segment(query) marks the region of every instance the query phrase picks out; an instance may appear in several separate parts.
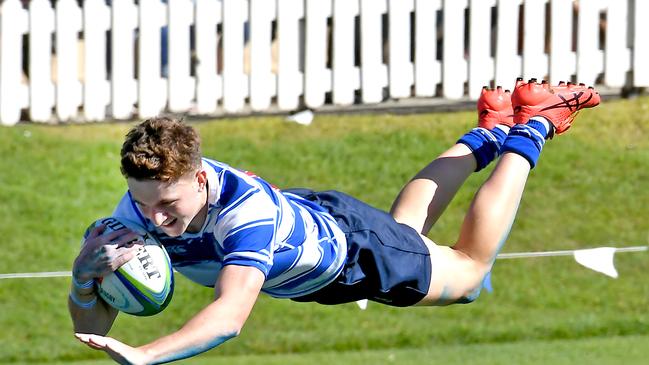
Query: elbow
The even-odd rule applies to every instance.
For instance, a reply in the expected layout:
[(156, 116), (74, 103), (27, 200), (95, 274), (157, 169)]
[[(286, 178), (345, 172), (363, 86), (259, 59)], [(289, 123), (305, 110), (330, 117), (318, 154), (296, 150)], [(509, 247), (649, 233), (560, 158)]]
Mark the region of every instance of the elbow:
[(227, 339), (229, 339), (237, 337), (240, 335), (243, 329), (243, 325), (241, 324), (235, 324), (231, 326), (230, 327), (228, 331), (226, 331), (226, 335)]
[(240, 335), (243, 328), (243, 324), (233, 321), (231, 323), (225, 324), (224, 329), (218, 337), (220, 338), (222, 342), (224, 342), (228, 340), (236, 337)]
[(241, 332), (241, 328), (231, 328), (224, 331), (220, 334), (210, 339), (201, 350), (200, 352), (213, 348), (220, 345), (225, 342), (238, 336)]
[(241, 328), (235, 331), (231, 332), (228, 338), (228, 339), (232, 339), (239, 336), (241, 333), (242, 328), (241, 330)]

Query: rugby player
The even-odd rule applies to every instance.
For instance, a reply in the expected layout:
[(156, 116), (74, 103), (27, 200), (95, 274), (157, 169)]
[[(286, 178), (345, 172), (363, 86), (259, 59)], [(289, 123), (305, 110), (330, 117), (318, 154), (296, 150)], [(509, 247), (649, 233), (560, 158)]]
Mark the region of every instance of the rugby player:
[[(599, 105), (600, 96), (593, 88), (568, 83), (555, 86), (519, 79), (512, 93), (501, 88), (484, 88), (478, 103), (479, 125), (461, 137), (458, 142), (422, 169), (401, 191), (388, 214), (341, 192), (300, 189), (278, 189), (261, 178), (201, 155), (200, 139), (193, 127), (172, 118), (159, 117), (146, 120), (129, 131), (121, 149), (121, 170), (129, 187), (112, 214), (137, 222), (162, 242), (176, 270), (196, 283), (214, 288), (214, 300), (175, 332), (135, 348), (106, 336), (118, 312), (100, 299), (95, 292), (94, 280), (111, 272), (132, 258), (137, 247), (128, 243), (136, 236), (127, 229), (104, 235), (102, 225), (91, 231), (74, 263), (72, 284), (68, 304), (77, 338), (92, 348), (105, 351), (121, 364), (156, 364), (182, 359), (207, 351), (239, 334), (260, 293), (301, 302), (311, 301), (331, 305), (366, 299), (383, 304), (402, 307), (443, 305), (472, 302), (477, 298), (512, 225), (530, 170), (534, 167), (547, 140), (569, 129), (578, 110)], [(454, 246), (437, 245), (426, 236), (463, 183), (475, 171), (480, 171), (496, 159), (496, 166), (473, 198)]]

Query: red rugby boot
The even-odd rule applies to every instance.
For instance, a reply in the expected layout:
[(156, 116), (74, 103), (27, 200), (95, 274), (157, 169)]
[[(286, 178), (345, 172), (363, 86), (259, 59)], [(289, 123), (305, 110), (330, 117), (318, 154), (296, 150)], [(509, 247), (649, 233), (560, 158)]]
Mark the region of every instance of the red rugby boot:
[(587, 87), (583, 84), (576, 84), (560, 82), (557, 86), (550, 86), (544, 79), (539, 85), (534, 78), (527, 83), (523, 82), (522, 78), (518, 78), (511, 98), (514, 112), (514, 123), (523, 124), (536, 115), (544, 117), (554, 126), (556, 134), (561, 134), (569, 129), (579, 110), (597, 106), (600, 102), (600, 94), (592, 87)]
[(510, 127), (514, 125), (512, 104), (511, 99), (511, 94), (509, 90), (503, 91), (502, 87), (498, 85), (496, 89), (491, 89), (485, 86), (484, 85), (477, 103), (477, 108), (479, 116), (479, 127), (482, 127), (491, 130), (498, 124), (503, 124)]

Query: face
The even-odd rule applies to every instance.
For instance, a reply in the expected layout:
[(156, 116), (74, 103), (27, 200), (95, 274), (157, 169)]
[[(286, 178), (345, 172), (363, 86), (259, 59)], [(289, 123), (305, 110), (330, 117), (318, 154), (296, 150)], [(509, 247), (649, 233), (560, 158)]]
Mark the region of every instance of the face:
[(207, 207), (207, 181), (205, 171), (201, 171), (189, 173), (172, 183), (155, 180), (139, 180), (128, 178), (127, 183), (132, 196), (142, 213), (166, 234), (173, 237), (178, 236), (187, 231), (199, 231), (206, 217)]

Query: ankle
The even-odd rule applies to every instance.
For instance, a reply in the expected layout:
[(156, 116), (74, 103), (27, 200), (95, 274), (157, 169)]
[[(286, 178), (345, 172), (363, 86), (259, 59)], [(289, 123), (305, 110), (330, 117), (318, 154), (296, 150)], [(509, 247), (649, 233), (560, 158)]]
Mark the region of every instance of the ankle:
[(527, 123), (527, 125), (533, 128), (538, 131), (543, 135), (546, 140), (551, 138), (554, 134), (554, 125), (546, 118), (542, 116), (533, 116)]
[(535, 167), (539, 158), (541, 151), (546, 140), (547, 130), (543, 123), (538, 121), (531, 120), (526, 124), (519, 124), (511, 128), (510, 132), (502, 148), (502, 153), (511, 152), (518, 154), (529, 161), (531, 169)]
[(500, 148), (507, 135), (501, 132), (502, 136), (495, 135), (490, 131), (482, 127), (476, 127), (461, 137), (457, 142), (466, 145), (472, 152), (476, 160), (476, 172), (482, 170), (500, 154)]

